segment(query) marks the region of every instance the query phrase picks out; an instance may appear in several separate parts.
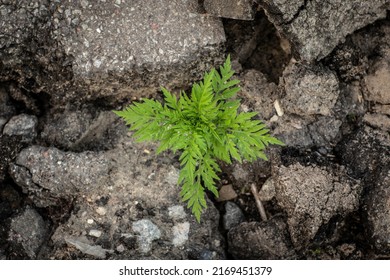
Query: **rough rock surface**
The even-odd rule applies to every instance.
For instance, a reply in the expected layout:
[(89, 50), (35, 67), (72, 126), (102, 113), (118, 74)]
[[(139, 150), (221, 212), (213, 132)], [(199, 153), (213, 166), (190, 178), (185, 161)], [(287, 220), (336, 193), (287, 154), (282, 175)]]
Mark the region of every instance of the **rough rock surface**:
[(373, 175), (377, 169), (388, 164), (389, 160), (389, 154), (390, 138), (388, 134), (379, 130), (371, 128), (367, 126), (363, 126), (347, 137), (338, 145), (337, 150), (340, 155), (341, 163), (352, 171), (355, 178), (371, 178), (376, 179)]
[(315, 122), (311, 123), (308, 127), (309, 133), (314, 145), (319, 146), (331, 146), (337, 142), (341, 125), (342, 125), (342, 121), (334, 117), (322, 116), (317, 118)]
[(322, 66), (308, 66), (301, 64), (291, 64), (285, 71), (283, 75), (284, 86), (286, 94), (281, 103), (284, 110), (289, 113), (303, 116), (312, 115), (330, 115), (339, 95), (339, 84), (336, 74)]
[(376, 103), (385, 104), (390, 104), (390, 88), (388, 82), (390, 78), (390, 56), (389, 61), (381, 60), (376, 63), (373, 67), (370, 74), (365, 77), (365, 82), (367, 90), (367, 94), (365, 95), (365, 99)]
[(307, 147), (311, 146), (314, 144), (310, 134), (309, 127), (310, 123), (314, 122), (315, 120), (314, 118), (310, 118), (310, 120), (305, 119), (301, 117), (299, 117), (292, 115), (284, 115), (284, 117), (279, 119), (273, 132), (279, 139), (288, 146)]
[(272, 119), (275, 127), (274, 134), (279, 137), (286, 145), (291, 146), (307, 147), (314, 146), (330, 146), (337, 142), (342, 121), (334, 112), (338, 109), (337, 102), (340, 96), (340, 88), (338, 79), (335, 73), (324, 66), (318, 65), (308, 65), (297, 63), (291, 63), (285, 70), (279, 87), (284, 91), (284, 95), (280, 100), (279, 106), (282, 113)]
[(158, 157), (154, 156), (155, 146), (136, 144), (123, 134), (124, 140), (116, 148), (103, 152), (84, 152), (80, 153), (66, 152), (53, 148), (33, 146), (22, 151), (10, 169), (11, 176), (30, 196), (37, 206), (52, 207), (56, 204), (71, 203), (74, 210), (69, 213), (69, 219), (58, 227), (52, 237), (55, 250), (49, 254), (57, 258), (68, 258), (62, 248), (67, 244), (69, 250), (79, 258), (141, 259), (146, 258), (172, 259), (205, 258), (217, 259), (224, 258), (222, 239), (218, 232), (219, 213), (211, 204), (202, 216), (202, 223), (198, 224), (188, 211), (182, 208), (177, 184), (178, 170), (171, 164), (175, 162), (172, 157)]
[(21, 114), (22, 115), (17, 115), (13, 117), (8, 121), (4, 127), (3, 132), (3, 134), (10, 136), (21, 136), (22, 142), (31, 142), (36, 138), (38, 133), (37, 129), (38, 121), (37, 117), (33, 115)]
[(390, 131), (390, 117), (389, 117), (384, 114), (369, 114), (369, 113), (365, 115), (363, 119), (366, 123), (375, 128), (378, 128), (384, 131)]
[(279, 167), (276, 179), (276, 198), (279, 205), (288, 213), (288, 224), (289, 230), (293, 244), (298, 248), (306, 246), (315, 236), (322, 225), (326, 225), (334, 215), (338, 215), (344, 217), (349, 213), (358, 209), (359, 203), (359, 198), (361, 190), (359, 182), (349, 179), (343, 170), (334, 170), (335, 174), (317, 166), (303, 166), (298, 163), (287, 167)]
[(272, 116), (276, 114), (274, 106), (274, 102), (279, 99), (281, 95), (281, 91), (275, 83), (269, 83), (266, 78), (264, 74), (259, 71), (254, 70), (250, 70), (240, 75), (240, 82), (241, 91), (237, 94), (245, 100), (251, 100), (251, 103), (243, 103), (242, 106), (243, 109), (251, 110), (255, 111), (259, 113), (259, 117), (264, 121), (268, 121)]
[(368, 124), (373, 127), (378, 128), (384, 131), (390, 131), (390, 91), (388, 83), (390, 79), (390, 52), (385, 50), (383, 56), (376, 59), (372, 67), (369, 72), (364, 78), (364, 99), (368, 101), (372, 104), (375, 104), (371, 111), (365, 115), (363, 120)]
[(254, 17), (253, 0), (204, 0), (204, 7), (207, 12), (218, 17), (229, 18), (241, 20), (253, 20)]
[(235, 203), (228, 201), (225, 205), (225, 214), (224, 214), (222, 223), (225, 230), (229, 230), (238, 225), (245, 220), (245, 217), (242, 211)]
[[(67, 150), (77, 151), (88, 150), (102, 150), (112, 148), (116, 144), (112, 142), (117, 139), (118, 133), (124, 133), (126, 129), (118, 119), (116, 115), (110, 111), (101, 111), (91, 108), (83, 108), (78, 110), (65, 109), (65, 111), (60, 113), (56, 113), (44, 120), (43, 130), (40, 136), (42, 140), (55, 146)], [(117, 130), (118, 126), (122, 126), (123, 130)]]
[(389, 187), (390, 145), (390, 140), (389, 135), (378, 130), (365, 126), (341, 143), (339, 149), (343, 163), (350, 169), (353, 176), (360, 179), (364, 188), (363, 207), (363, 213), (365, 226), (366, 236), (372, 247), (382, 254), (387, 254), (390, 252), (389, 239), (390, 231), (389, 208), (389, 198), (390, 200)]
[(389, 7), (390, 1), (386, 0), (374, 0), (368, 1), (364, 0), (346, 1), (333, 0), (329, 1), (315, 0), (311, 1), (303, 0), (285, 1), (287, 0), (268, 0), (262, 2), (267, 15), (270, 21), (289, 39), (292, 44), (294, 52), (299, 55), (302, 60), (311, 61), (319, 60), (327, 56), (338, 44), (344, 40), (347, 35), (379, 19), (386, 17), (386, 11)]
[(342, 121), (332, 116), (302, 117), (298, 117), (294, 115), (285, 115), (281, 118), (279, 118), (273, 133), (283, 141), (288, 146), (300, 147), (323, 146), (333, 146), (339, 139)]
[[(0, 49), (5, 49), (0, 54), (0, 81), (15, 79), (29, 91), (39, 93), (45, 92), (51, 96), (51, 103), (58, 106), (73, 100), (95, 100), (116, 101), (134, 95), (153, 93), (162, 85), (169, 87), (182, 87), (188, 84), (193, 72), (198, 75), (222, 59), (221, 47), (225, 40), (223, 27), (219, 19), (206, 14), (198, 14), (197, 9), (197, 1), (168, 0), (164, 1), (105, 1), (96, 5), (87, 0), (78, 2), (68, 1), (53, 2), (42, 0), (22, 1), (0, 5), (1, 19), (2, 23)], [(27, 62), (31, 67), (23, 67)]]
[(235, 259), (286, 259), (293, 258), (294, 254), (294, 251), (288, 238), (287, 226), (281, 217), (275, 217), (267, 222), (258, 223), (260, 222), (244, 222), (233, 228), (228, 233), (229, 252)]
[(72, 153), (66, 153), (55, 148), (49, 148), (38, 146), (32, 146), (21, 151), (16, 160), (10, 167), (10, 174), (18, 185), (21, 186), (24, 192), (30, 195), (33, 200), (38, 207), (45, 207), (51, 205), (56, 205), (61, 198), (71, 200), (75, 197), (77, 191), (81, 189), (85, 191), (92, 191), (97, 185), (109, 187), (109, 183), (107, 175), (110, 169), (110, 162), (100, 154), (97, 154), (85, 152), (80, 154)]
[[(8, 238), (11, 242), (12, 247), (11, 251), (15, 251), (16, 258), (35, 258), (46, 239), (48, 234), (48, 227), (46, 223), (43, 219), (35, 210), (30, 208), (26, 208), (23, 212), (16, 216), (11, 219), (10, 225), (10, 229)], [(24, 255), (20, 255), (20, 248)]]

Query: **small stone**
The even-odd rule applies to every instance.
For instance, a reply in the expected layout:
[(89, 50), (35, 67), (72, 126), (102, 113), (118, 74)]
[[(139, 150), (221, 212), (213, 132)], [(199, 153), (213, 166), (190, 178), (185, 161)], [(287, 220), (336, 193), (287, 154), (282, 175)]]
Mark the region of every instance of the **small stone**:
[(69, 244), (70, 245), (74, 246), (83, 253), (97, 258), (104, 259), (106, 256), (106, 252), (111, 253), (114, 251), (104, 249), (99, 245), (91, 245), (87, 243), (86, 242), (83, 238), (77, 238), (65, 237), (65, 242)]
[(272, 178), (269, 178), (263, 185), (259, 192), (259, 196), (262, 201), (270, 201), (275, 195), (276, 194), (274, 182)]
[(30, 208), (26, 208), (21, 214), (13, 218), (11, 222), (9, 235), (8, 239), (11, 243), (11, 248), (14, 244), (17, 247), (21, 246), (28, 257), (35, 258), (48, 233), (48, 229), (46, 224), (42, 217), (34, 209)]
[(183, 222), (185, 223), (180, 223), (172, 227), (173, 234), (173, 238), (172, 242), (175, 247), (181, 246), (184, 245), (187, 240), (188, 240), (188, 236), (190, 228), (190, 224), (187, 222)]
[(146, 253), (150, 251), (151, 250), (151, 246), (153, 241), (160, 238), (161, 234), (160, 230), (159, 229), (154, 223), (149, 220), (145, 219), (134, 222), (132, 227), (134, 232), (139, 234), (138, 238), (138, 242), (140, 250), (142, 253)]
[(178, 181), (179, 175), (179, 170), (178, 170), (172, 166), (170, 171), (168, 173), (166, 177), (165, 176), (165, 180), (169, 185), (173, 185), (176, 186)]
[(82, 1), (80, 2), (83, 9), (84, 7), (84, 9), (88, 7), (89, 4), (88, 1), (84, 0), (80, 0)]
[(183, 206), (179, 205), (175, 205), (168, 208), (168, 214), (172, 219), (176, 220), (180, 219), (184, 219), (186, 217), (186, 213)]
[(277, 115), (273, 115), (269, 121), (272, 123), (273, 122), (277, 122), (279, 118)]
[(234, 227), (238, 225), (245, 220), (245, 217), (242, 211), (235, 203), (228, 201), (225, 205), (225, 213), (223, 217), (223, 227), (225, 230), (229, 230)]
[(348, 257), (352, 255), (352, 254), (356, 252), (356, 246), (355, 244), (351, 244), (345, 243), (341, 245), (336, 248), (341, 252), (343, 256)]
[(117, 252), (122, 253), (126, 250), (125, 249), (124, 245), (121, 244), (116, 247)]
[(4, 134), (11, 136), (22, 136), (23, 138), (23, 142), (30, 142), (34, 140), (37, 135), (37, 128), (38, 120), (36, 116), (29, 115), (25, 114), (23, 114), (12, 117), (4, 127), (3, 131), (3, 135)]
[(89, 231), (89, 235), (95, 237), (99, 238), (102, 234), (102, 231), (94, 229), (93, 229)]
[(237, 197), (237, 193), (234, 190), (232, 185), (230, 184), (222, 186), (219, 192), (219, 196), (217, 199), (217, 201), (221, 202), (223, 201), (232, 200), (236, 198)]
[(107, 212), (106, 208), (102, 207), (98, 207), (96, 210), (96, 211), (99, 215), (104, 216)]
[(216, 254), (215, 252), (205, 249), (206, 250), (203, 250), (200, 254), (200, 260), (213, 260), (215, 258)]

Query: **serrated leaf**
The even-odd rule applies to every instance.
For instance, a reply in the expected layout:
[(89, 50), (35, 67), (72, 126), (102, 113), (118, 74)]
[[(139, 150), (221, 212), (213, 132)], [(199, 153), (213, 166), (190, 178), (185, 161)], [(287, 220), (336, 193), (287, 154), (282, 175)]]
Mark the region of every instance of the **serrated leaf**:
[(230, 55), (218, 71), (214, 69), (205, 73), (203, 79), (199, 82), (194, 84), (189, 95), (182, 91), (177, 97), (165, 88), (161, 88), (164, 98), (164, 105), (157, 101), (149, 99), (144, 99), (140, 102), (135, 102), (121, 111), (113, 111), (126, 122), (137, 141), (159, 141), (160, 145), (157, 150), (157, 154), (169, 149), (175, 152), (180, 152), (179, 160), (181, 168), (178, 181), (182, 188), (180, 194), (199, 222), (202, 211), (206, 208), (205, 189), (218, 196), (216, 184), (220, 170), (217, 159), (230, 163), (234, 160), (240, 161), (244, 159), (250, 161), (260, 158), (267, 160), (264, 150), (269, 144), (284, 145), (281, 141), (271, 136), (268, 128), (259, 120), (253, 118), (258, 114), (254, 112), (238, 112), (240, 101), (234, 98), (239, 90), (238, 80), (232, 79), (234, 72), (231, 68)]
[(172, 109), (176, 110), (178, 109), (177, 98), (166, 89), (163, 87), (161, 87), (161, 89), (164, 95), (164, 99), (167, 105), (168, 106)]

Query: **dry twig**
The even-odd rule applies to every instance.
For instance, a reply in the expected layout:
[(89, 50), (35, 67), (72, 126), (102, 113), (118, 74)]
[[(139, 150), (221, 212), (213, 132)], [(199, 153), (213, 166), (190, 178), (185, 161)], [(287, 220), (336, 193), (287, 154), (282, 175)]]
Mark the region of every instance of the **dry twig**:
[(253, 184), (251, 184), (251, 191), (255, 199), (257, 208), (258, 208), (261, 218), (263, 221), (267, 221), (267, 216), (263, 205), (258, 194), (258, 191), (256, 186), (253, 182)]

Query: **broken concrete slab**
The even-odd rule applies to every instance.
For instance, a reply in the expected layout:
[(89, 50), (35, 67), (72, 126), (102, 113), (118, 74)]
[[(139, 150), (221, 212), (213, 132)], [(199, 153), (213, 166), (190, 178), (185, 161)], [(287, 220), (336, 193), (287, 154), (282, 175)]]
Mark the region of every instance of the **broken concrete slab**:
[(30, 195), (32, 199), (38, 207), (45, 207), (58, 204), (59, 199), (73, 200), (77, 195), (77, 192), (81, 190), (87, 191), (93, 189), (98, 185), (102, 185), (109, 186), (109, 181), (107, 175), (111, 167), (110, 161), (105, 158), (102, 154), (89, 152), (80, 153), (64, 152), (53, 147), (49, 148), (35, 145), (22, 150), (17, 157), (15, 162), (10, 165), (9, 172), (14, 181), (21, 187), (24, 192)]
[[(67, 108), (62, 112), (55, 113), (46, 118), (42, 122), (43, 129), (40, 135), (41, 139), (47, 143), (50, 143), (56, 147), (61, 149), (74, 151), (89, 150), (106, 150), (113, 147), (115, 144), (115, 140), (120, 132), (124, 133), (127, 129), (112, 111), (100, 111), (96, 109), (84, 106), (78, 110), (72, 110)], [(119, 126), (123, 127), (122, 131), (115, 129)]]
[(335, 105), (340, 92), (339, 87), (339, 83), (336, 74), (330, 70), (320, 65), (307, 65), (296, 63), (289, 65), (285, 70), (283, 76), (283, 83), (286, 94), (284, 98), (281, 101), (282, 109), (289, 113), (302, 116), (315, 115), (322, 115), (326, 116), (330, 115)]
[(374, 129), (366, 125), (360, 128), (342, 142), (338, 148), (342, 160), (341, 163), (348, 167), (352, 176), (359, 178), (364, 189), (362, 200), (362, 224), (364, 224), (365, 235), (369, 243), (379, 254), (390, 254), (389, 236), (390, 232), (389, 208), (390, 194), (389, 186), (390, 182), (390, 138), (389, 133), (378, 129)]
[(364, 78), (366, 89), (365, 96), (364, 96), (366, 100), (371, 101), (375, 103), (385, 104), (390, 105), (390, 88), (389, 84), (390, 76), (390, 63), (380, 59), (377, 63), (375, 63), (370, 73)]
[(10, 168), (10, 174), (15, 181), (38, 207), (51, 207), (66, 203), (72, 205), (73, 212), (69, 213), (69, 218), (56, 228), (52, 237), (54, 247), (46, 253), (55, 258), (69, 258), (64, 253), (63, 246), (68, 246), (75, 256), (82, 259), (99, 258), (122, 259), (142, 259), (156, 257), (160, 259), (187, 259), (196, 256), (200, 258), (224, 259), (223, 239), (218, 230), (219, 213), (209, 201), (207, 210), (203, 214), (199, 224), (181, 201), (177, 183), (179, 170), (175, 167), (176, 161), (173, 154), (168, 154), (164, 157), (155, 157), (156, 145), (144, 144), (135, 144), (125, 133), (116, 147), (107, 151), (74, 153), (62, 151), (52, 147), (31, 146), (21, 151), (14, 164)]
[(42, 245), (45, 241), (49, 232), (48, 224), (44, 221), (41, 215), (35, 210), (29, 207), (27, 207), (20, 213), (11, 219), (10, 225), (10, 229), (8, 235), (8, 239), (11, 245), (11, 251), (14, 251), (14, 255), (16, 255), (20, 258), (24, 258), (26, 257), (34, 259), (37, 255)]
[(290, 1), (282, 0), (268, 0), (261, 2), (270, 21), (274, 23), (277, 29), (286, 36), (292, 44), (293, 52), (303, 60), (311, 62), (322, 59), (332, 52), (335, 47), (344, 40), (346, 36), (361, 28), (378, 20), (386, 17), (386, 11), (390, 6), (390, 0), (372, 0), (368, 1), (364, 0), (346, 1), (333, 0), (329, 1), (313, 0), (315, 1), (299, 0)]
[[(51, 103), (56, 107), (71, 101), (80, 101), (97, 100), (113, 103), (125, 98), (129, 99), (156, 93), (161, 85), (170, 88), (184, 87), (211, 67), (223, 61), (222, 47), (225, 40), (225, 35), (221, 21), (210, 15), (198, 13), (196, 9), (198, 2), (194, 0), (186, 1), (175, 0), (171, 1), (105, 1), (96, 5), (91, 1), (68, 1), (52, 2), (42, 0), (5, 4), (0, 4), (2, 38), (9, 38), (0, 42), (1, 49), (0, 60), (3, 65), (0, 72), (0, 80), (17, 80), (24, 87), (32, 92), (49, 94)], [(31, 66), (26, 68), (26, 63)], [(19, 73), (17, 78), (14, 73)]]
[(372, 185), (375, 181), (377, 177), (371, 178), (376, 171), (377, 170), (389, 164), (390, 154), (390, 135), (386, 132), (378, 129), (374, 129), (366, 125), (364, 125), (339, 143), (337, 149), (341, 159), (341, 164), (350, 169), (355, 178), (365, 178), (370, 182), (367, 184)]
[(255, 12), (253, 5), (254, 6), (253, 0), (204, 0), (203, 4), (206, 11), (211, 14), (218, 17), (235, 19), (240, 20), (253, 20)]
[(278, 203), (286, 212), (288, 216), (287, 222), (292, 241), (296, 248), (304, 248), (316, 235), (321, 226), (327, 224), (333, 216), (337, 215), (343, 217), (352, 212), (357, 210), (359, 206), (359, 198), (362, 189), (358, 181), (350, 179), (347, 175), (344, 168), (336, 166), (331, 170), (315, 166), (305, 166), (297, 163), (287, 167), (283, 166), (279, 168), (275, 179), (276, 187), (276, 198)]
[(288, 236), (286, 224), (281, 217), (274, 217), (266, 222), (258, 223), (260, 222), (244, 222), (233, 228), (228, 233), (229, 252), (235, 259), (286, 259), (293, 258), (295, 254)]
[(272, 82), (268, 82), (266, 77), (262, 72), (258, 71), (252, 69), (247, 71), (246, 71), (240, 75), (240, 85), (241, 89), (237, 96), (241, 97), (245, 100), (252, 100), (251, 104), (246, 104), (244, 101), (241, 106), (245, 110), (249, 110), (249, 106), (254, 107), (250, 109), (257, 112), (258, 112), (261, 119), (265, 121), (269, 120), (272, 116), (276, 114), (274, 106), (274, 102), (279, 99), (282, 93), (280, 88), (276, 84)]
[(365, 122), (371, 126), (375, 128), (378, 128), (384, 131), (390, 132), (390, 117), (384, 114), (375, 114), (377, 113), (369, 114), (369, 113), (364, 115), (363, 120)]
[(316, 147), (326, 146), (330, 147), (339, 141), (342, 121), (330, 116), (306, 117), (298, 117), (294, 115), (285, 115), (277, 120), (276, 126), (273, 132), (275, 136), (283, 141), (287, 146), (305, 147), (318, 146)]

